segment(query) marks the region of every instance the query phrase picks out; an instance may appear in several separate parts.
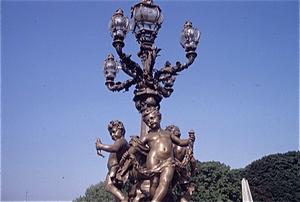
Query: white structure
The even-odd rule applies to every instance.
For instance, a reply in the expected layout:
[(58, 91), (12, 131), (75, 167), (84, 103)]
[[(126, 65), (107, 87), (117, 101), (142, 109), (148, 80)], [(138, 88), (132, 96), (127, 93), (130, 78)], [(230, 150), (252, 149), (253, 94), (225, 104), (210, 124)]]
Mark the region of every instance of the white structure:
[(250, 189), (248, 182), (244, 177), (242, 180), (242, 196), (243, 202), (253, 202), (253, 201)]

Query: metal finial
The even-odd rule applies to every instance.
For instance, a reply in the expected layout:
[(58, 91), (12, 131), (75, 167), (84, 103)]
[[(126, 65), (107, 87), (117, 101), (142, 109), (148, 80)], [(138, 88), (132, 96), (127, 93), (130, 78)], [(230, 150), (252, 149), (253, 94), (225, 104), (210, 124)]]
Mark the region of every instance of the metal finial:
[(114, 16), (119, 15), (124, 16), (124, 13), (122, 9), (120, 7), (117, 11), (116, 9), (116, 14), (115, 12)]
[(184, 26), (184, 28), (188, 28), (192, 27), (192, 22), (191, 22), (188, 20), (187, 20)]
[(110, 55), (109, 54), (108, 59), (114, 60), (114, 56), (111, 52)]

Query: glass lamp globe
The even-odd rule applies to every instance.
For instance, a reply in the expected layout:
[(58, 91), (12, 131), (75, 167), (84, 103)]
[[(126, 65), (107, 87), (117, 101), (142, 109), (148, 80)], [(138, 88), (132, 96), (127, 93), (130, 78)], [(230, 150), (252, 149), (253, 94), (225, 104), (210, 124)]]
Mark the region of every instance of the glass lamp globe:
[(184, 26), (184, 30), (181, 32), (180, 37), (180, 44), (181, 44), (184, 49), (185, 47), (186, 52), (193, 51), (195, 51), (199, 42), (201, 33), (200, 32), (197, 28), (193, 28), (192, 25), (193, 24), (189, 21), (187, 21)]
[(159, 30), (163, 22), (163, 16), (159, 7), (160, 6), (154, 5), (152, 0), (143, 0), (143, 1), (137, 4), (132, 8), (131, 12), (132, 16), (130, 26), (130, 28), (136, 37), (136, 40), (140, 43), (149, 42), (147, 43), (153, 44)]
[(123, 41), (126, 37), (127, 34), (129, 30), (129, 21), (128, 17), (124, 17), (123, 11), (120, 9), (118, 9), (111, 19), (108, 26), (110, 32), (113, 39)]
[(105, 76), (107, 81), (111, 81), (113, 82), (115, 78), (117, 73), (118, 73), (118, 65), (117, 61), (114, 61), (114, 57), (111, 53), (108, 57), (109, 58), (105, 60), (103, 68), (103, 72)]

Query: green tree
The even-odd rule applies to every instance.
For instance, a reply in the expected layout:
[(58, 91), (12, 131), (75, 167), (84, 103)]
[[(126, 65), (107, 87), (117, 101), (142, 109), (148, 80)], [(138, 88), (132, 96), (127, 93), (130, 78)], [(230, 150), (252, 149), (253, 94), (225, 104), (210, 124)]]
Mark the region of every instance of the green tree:
[(255, 201), (300, 201), (300, 153), (295, 151), (291, 151), (284, 154), (277, 154), (266, 156), (260, 159), (253, 162), (245, 168), (245, 176), (248, 180), (253, 199)]
[[(230, 167), (220, 163), (221, 162), (206, 162), (202, 163), (197, 160), (196, 163), (199, 171), (195, 176), (190, 178), (190, 184), (196, 186), (196, 189), (192, 198), (193, 201), (242, 201), (241, 190), (241, 181), (244, 169), (236, 169), (230, 170)], [(73, 202), (99, 202), (114, 201), (113, 196), (105, 191), (105, 182), (101, 182), (95, 185), (92, 185), (86, 190), (85, 195), (75, 199)], [(132, 185), (132, 179), (130, 178), (124, 185), (122, 191), (126, 193), (130, 192)], [(186, 194), (181, 190), (178, 184), (173, 191), (177, 195), (181, 195)], [(188, 166), (188, 170), (190, 169)]]
[(95, 185), (91, 185), (90, 187), (86, 189), (85, 196), (81, 196), (79, 197), (72, 201), (74, 202), (109, 202), (114, 201), (114, 198), (110, 193), (106, 192), (105, 187), (105, 182), (100, 182)]
[(190, 178), (191, 185), (196, 185), (196, 190), (192, 198), (193, 201), (241, 201), (242, 198), (241, 193), (241, 177), (244, 169), (234, 170), (230, 170), (230, 167), (220, 163), (221, 162), (208, 162), (202, 163), (197, 160), (197, 168), (201, 171), (195, 175), (197, 176)]
[[(300, 201), (300, 151), (294, 151), (283, 154), (276, 154), (267, 156), (253, 162), (244, 168), (238, 169), (232, 169), (228, 166), (219, 162), (204, 162), (196, 161), (197, 167), (199, 171), (196, 175), (190, 178), (190, 184), (196, 186), (196, 189), (192, 198), (192, 201), (242, 201), (242, 194), (241, 181), (244, 176), (248, 180), (253, 199), (255, 201)], [(92, 185), (86, 190), (85, 195), (75, 199), (73, 202), (103, 202), (114, 201), (113, 196), (105, 191), (105, 182), (101, 182), (95, 185)], [(129, 178), (122, 190), (123, 192), (128, 194), (132, 186), (132, 178)], [(178, 184), (173, 191), (177, 195), (184, 195)]]
[[(115, 201), (114, 196), (106, 191), (105, 188), (105, 180), (104, 182), (100, 182), (95, 185), (92, 185), (86, 189), (85, 196), (81, 196), (72, 201), (74, 202), (110, 202)], [(127, 194), (130, 192), (133, 185), (133, 180), (134, 180), (130, 174), (130, 176), (129, 178), (123, 186), (122, 191), (122, 192)]]

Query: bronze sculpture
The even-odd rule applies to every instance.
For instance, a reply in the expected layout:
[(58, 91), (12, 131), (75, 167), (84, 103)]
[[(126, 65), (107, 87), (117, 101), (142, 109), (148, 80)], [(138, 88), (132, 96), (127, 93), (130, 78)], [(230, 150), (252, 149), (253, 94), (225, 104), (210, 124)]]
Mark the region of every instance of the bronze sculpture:
[[(189, 177), (194, 176), (197, 171), (198, 171), (196, 167), (196, 161), (193, 155), (193, 142), (189, 142), (189, 147), (184, 147), (179, 145), (173, 144), (173, 148), (175, 160), (175, 172), (172, 181), (172, 187), (175, 187), (176, 184), (179, 183), (182, 190), (187, 192), (187, 194), (186, 195), (181, 197), (181, 201), (187, 200), (190, 199), (191, 193), (189, 192), (195, 189), (195, 187), (193, 186), (189, 186)], [(166, 131), (173, 133), (176, 137), (180, 138), (181, 134), (179, 127), (174, 125), (171, 125), (166, 127)], [(189, 137), (194, 136), (194, 131), (192, 130), (190, 131), (189, 132)], [(189, 162), (191, 171), (188, 174), (187, 169), (187, 165)], [(174, 198), (177, 196), (173, 197)]]
[[(175, 160), (173, 150), (173, 144), (184, 146), (191, 144), (195, 141), (195, 136), (191, 134), (190, 139), (186, 139), (182, 140), (173, 134), (161, 129), (160, 125), (161, 119), (161, 115), (157, 108), (158, 107), (152, 107), (143, 112), (143, 119), (144, 121), (150, 129), (147, 135), (143, 136), (140, 140), (143, 145), (148, 145), (149, 149), (146, 159), (146, 168), (143, 169), (142, 173), (148, 176), (150, 180), (150, 196), (152, 199), (152, 201), (162, 201), (167, 193), (174, 174), (175, 168)], [(135, 149), (134, 151), (139, 151)]]
[[(161, 121), (160, 102), (164, 97), (169, 98), (173, 91), (173, 87), (177, 74), (190, 66), (194, 61), (197, 56), (196, 50), (200, 39), (200, 33), (198, 29), (193, 27), (190, 21), (186, 22), (180, 36), (180, 43), (185, 50), (188, 61), (182, 65), (178, 60), (173, 67), (168, 60), (162, 69), (158, 70), (154, 68), (156, 58), (161, 49), (153, 45), (163, 21), (162, 10), (150, 0), (144, 0), (131, 8), (131, 23), (120, 8), (118, 9), (109, 23), (109, 28), (113, 41), (113, 45), (120, 59), (120, 66), (123, 72), (132, 78), (124, 82), (114, 82), (119, 66), (111, 53), (104, 64), (104, 72), (108, 89), (114, 92), (123, 90), (128, 91), (131, 86), (135, 86), (133, 102), (134, 100), (136, 108), (142, 115), (142, 122), (140, 136), (132, 136), (128, 144), (122, 132), (121, 122), (117, 121), (116, 126), (112, 126), (109, 130), (114, 140), (116, 141), (114, 145), (103, 145), (99, 138), (96, 143), (97, 153), (102, 156), (101, 150), (111, 152), (108, 162), (108, 166), (109, 172), (106, 179), (106, 190), (115, 196), (116, 201), (151, 201), (155, 202), (162, 201), (186, 201), (190, 200), (195, 187), (189, 185), (186, 167), (189, 162), (192, 170), (190, 176), (195, 173), (195, 160), (193, 156), (193, 146), (195, 139), (194, 131), (190, 130), (188, 139), (180, 139), (180, 131), (178, 127), (171, 126), (164, 130), (160, 126)], [(126, 54), (122, 52), (125, 45), (124, 40), (129, 30), (129, 24), (131, 30), (136, 37), (137, 42), (141, 45), (137, 55), (141, 58), (143, 68), (137, 63), (131, 60), (131, 54)], [(120, 191), (122, 184), (130, 173), (134, 176), (135, 183), (131, 191), (127, 196)], [(171, 194), (171, 190), (178, 182), (187, 193), (185, 196), (175, 196)]]
[[(113, 146), (103, 145), (98, 139), (96, 143), (96, 149), (111, 152), (108, 164), (109, 172), (106, 179), (106, 190), (115, 196), (117, 200), (124, 201), (128, 201), (128, 198), (120, 191), (121, 187), (117, 181), (123, 183), (122, 179), (125, 174), (128, 174), (130, 167), (134, 170), (136, 180), (140, 181), (139, 190), (135, 186), (134, 188), (131, 201), (139, 201), (142, 199), (149, 199), (153, 202), (163, 201), (164, 200), (168, 192), (171, 193), (170, 188), (174, 186), (178, 181), (183, 182), (182, 185), (186, 192), (190, 188), (186, 186), (188, 183), (187, 176), (183, 176), (184, 171), (186, 171), (186, 163), (182, 160), (186, 157), (190, 160), (193, 154), (192, 150), (195, 139), (194, 132), (190, 130), (189, 139), (180, 139), (178, 133), (177, 134), (168, 127), (167, 130), (163, 130), (160, 125), (161, 119), (161, 114), (158, 110), (158, 107), (152, 107), (143, 112), (143, 119), (150, 129), (147, 134), (141, 138), (134, 136), (130, 142), (130, 148), (128, 147), (127, 142), (121, 132), (121, 130), (116, 127), (110, 130), (112, 137), (116, 142)], [(143, 155), (146, 157), (146, 161), (142, 162), (135, 157)], [(148, 179), (148, 188), (140, 186)], [(195, 170), (194, 161), (192, 161), (192, 173)], [(189, 146), (190, 152), (187, 153), (186, 146)], [(175, 171), (178, 174), (173, 179)], [(144, 148), (144, 152), (141, 152), (141, 148)], [(174, 198), (174, 196), (167, 196), (169, 198)], [(179, 161), (180, 163), (176, 162), (175, 160)], [(140, 194), (136, 192), (140, 191)], [(174, 169), (179, 166), (179, 168)]]
[(108, 127), (111, 137), (115, 142), (113, 145), (103, 145), (98, 137), (96, 144), (96, 149), (98, 154), (101, 155), (99, 151), (103, 150), (111, 153), (108, 160), (107, 167), (109, 171), (106, 178), (106, 185), (105, 187), (106, 191), (110, 193), (115, 196), (116, 200), (120, 200), (120, 201), (124, 202), (128, 201), (128, 198), (122, 193), (120, 189), (121, 189), (123, 184), (123, 180), (117, 176), (117, 173), (119, 169), (119, 163), (124, 153), (128, 150), (129, 146), (124, 136), (125, 136), (125, 129), (122, 122), (118, 121), (111, 121)]

